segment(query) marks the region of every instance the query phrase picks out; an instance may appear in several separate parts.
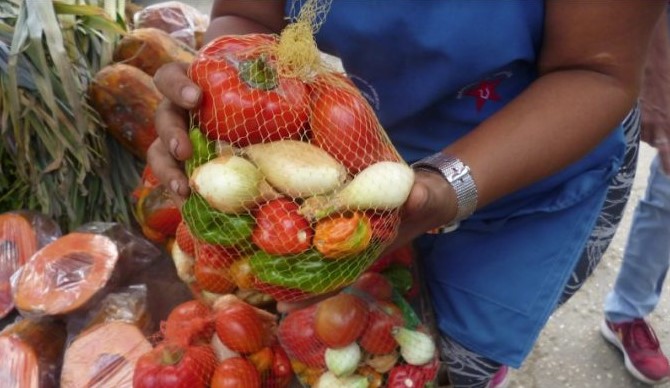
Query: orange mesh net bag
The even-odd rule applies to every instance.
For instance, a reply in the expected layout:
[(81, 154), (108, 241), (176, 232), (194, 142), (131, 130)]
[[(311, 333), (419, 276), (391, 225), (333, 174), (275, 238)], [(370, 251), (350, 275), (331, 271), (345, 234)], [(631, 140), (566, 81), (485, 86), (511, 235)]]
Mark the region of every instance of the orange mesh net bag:
[(400, 208), (408, 197), (414, 178), (412, 170), (400, 157), (386, 135), (370, 105), (348, 77), (325, 60), (317, 48), (313, 36), (328, 11), (328, 2), (307, 1), (303, 6), (297, 19), (286, 27), (280, 36), (262, 34), (220, 37), (202, 48), (188, 70), (189, 77), (203, 90), (202, 105), (192, 112), (193, 125), (190, 134), (194, 152), (186, 167), (192, 193), (183, 205), (182, 213), (193, 248), (193, 284), (206, 292), (225, 293), (237, 288), (252, 288), (281, 301), (293, 301), (338, 290), (350, 284), (375, 261), (397, 233)]

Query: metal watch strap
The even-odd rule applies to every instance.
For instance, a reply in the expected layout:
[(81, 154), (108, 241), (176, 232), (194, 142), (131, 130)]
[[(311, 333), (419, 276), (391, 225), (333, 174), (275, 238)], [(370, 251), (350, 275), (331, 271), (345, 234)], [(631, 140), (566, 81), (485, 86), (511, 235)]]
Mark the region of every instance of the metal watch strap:
[(475, 183), (470, 173), (470, 169), (459, 159), (441, 152), (437, 152), (412, 164), (412, 167), (416, 169), (427, 169), (440, 173), (454, 189), (457, 199), (457, 213), (455, 218), (450, 225), (458, 222), (470, 216), (476, 209), (478, 195)]

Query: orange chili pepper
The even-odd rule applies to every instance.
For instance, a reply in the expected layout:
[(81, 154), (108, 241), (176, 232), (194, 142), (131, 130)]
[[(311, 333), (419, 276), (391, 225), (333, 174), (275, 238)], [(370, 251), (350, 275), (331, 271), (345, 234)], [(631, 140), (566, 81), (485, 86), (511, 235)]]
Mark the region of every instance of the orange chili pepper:
[(364, 250), (369, 246), (372, 235), (372, 230), (369, 218), (360, 212), (354, 212), (339, 215), (321, 220), (317, 223), (313, 240), (315, 248), (327, 258), (338, 259), (346, 257), (360, 252)]

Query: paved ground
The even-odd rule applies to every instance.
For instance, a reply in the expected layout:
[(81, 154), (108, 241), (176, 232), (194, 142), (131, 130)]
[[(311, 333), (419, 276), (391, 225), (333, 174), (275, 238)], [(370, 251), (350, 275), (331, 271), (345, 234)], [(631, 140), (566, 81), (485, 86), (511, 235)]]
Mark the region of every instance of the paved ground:
[[(598, 268), (579, 293), (574, 297), (554, 315), (540, 337), (534, 350), (521, 369), (513, 372), (511, 388), (637, 388), (646, 386), (631, 378), (623, 367), (622, 359), (618, 351), (603, 340), (598, 330), (602, 317), (602, 303), (616, 276), (625, 244), (633, 210), (638, 199), (643, 195), (650, 163), (655, 153), (653, 149), (642, 145), (638, 171), (631, 198), (618, 232)], [(650, 318), (662, 343), (670, 352), (670, 326), (668, 325), (670, 309), (668, 302), (670, 296), (670, 282), (656, 312)], [(186, 2), (208, 13), (211, 0), (195, 0)], [(158, 2), (158, 0), (144, 0), (137, 3), (148, 4)], [(670, 383), (661, 387), (670, 388)]]

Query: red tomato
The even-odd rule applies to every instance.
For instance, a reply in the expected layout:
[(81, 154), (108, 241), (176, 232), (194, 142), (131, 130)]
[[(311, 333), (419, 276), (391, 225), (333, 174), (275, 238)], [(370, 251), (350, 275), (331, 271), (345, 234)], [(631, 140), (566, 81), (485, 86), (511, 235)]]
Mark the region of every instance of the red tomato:
[(380, 301), (380, 308), (371, 308), (369, 314), (369, 322), (362, 335), (359, 340), (359, 345), (367, 352), (374, 355), (380, 355), (387, 354), (393, 351), (398, 345), (391, 333), (393, 328), (404, 324), (402, 314), (398, 308), (390, 303), (383, 305)]
[(301, 362), (310, 367), (321, 368), (325, 366), (325, 352), (327, 347), (316, 335), (314, 328), (315, 315), (317, 306), (315, 305), (307, 308), (290, 312), (279, 324), (277, 335), (282, 346), (286, 351), (290, 358), (294, 359)]
[(227, 268), (241, 256), (237, 248), (231, 247), (226, 247), (221, 245), (198, 242), (195, 248), (195, 261), (218, 268)]
[(217, 334), (222, 343), (232, 350), (242, 354), (251, 354), (257, 352), (267, 345), (272, 334), (270, 330), (261, 319), (253, 307), (245, 303), (238, 303), (226, 307), (216, 313), (215, 325)]
[(354, 295), (344, 293), (340, 293), (321, 302), (317, 306), (314, 327), (315, 325), (315, 332), (319, 339), (332, 348), (340, 348), (348, 345), (359, 337), (367, 325), (368, 319), (368, 306), (366, 302)]
[(162, 186), (151, 188), (146, 196), (140, 199), (138, 206), (140, 214), (140, 218), (144, 225), (164, 236), (171, 236), (175, 235), (176, 230), (182, 219), (181, 214), (179, 210), (174, 203), (167, 190)]
[(194, 238), (190, 232), (186, 223), (182, 220), (178, 226), (176, 230), (175, 240), (180, 249), (185, 253), (191, 257), (195, 257), (195, 242)]
[(386, 277), (379, 273), (373, 272), (365, 272), (350, 286), (357, 289), (378, 300), (382, 300), (387, 301), (391, 300), (393, 292), (393, 287), (390, 281)]
[(389, 243), (396, 237), (400, 223), (400, 217), (399, 213), (395, 211), (389, 212), (382, 212), (368, 211), (364, 213), (369, 217), (372, 233), (372, 239), (384, 243)]
[(362, 95), (352, 86), (347, 87), (345, 83), (338, 85), (326, 82), (315, 82), (316, 89), (312, 105), (312, 114), (310, 118), (310, 126), (313, 137), (313, 143), (325, 150), (346, 167), (350, 173), (354, 175), (371, 164), (384, 160), (399, 160), (388, 140), (383, 137), (383, 129), (377, 120), (374, 112)]
[(214, 332), (214, 323), (211, 309), (200, 301), (192, 300), (183, 303), (175, 307), (169, 314), (164, 327), (164, 335), (166, 339), (183, 344), (190, 345), (200, 343), (209, 344)]
[(261, 382), (260, 374), (252, 363), (243, 357), (233, 357), (222, 361), (220, 365), (215, 370), (211, 380), (211, 388), (261, 388)]
[(191, 64), (188, 71), (189, 77), (202, 89), (202, 101), (195, 113), (200, 127), (210, 140), (223, 140), (239, 147), (261, 142), (266, 142), (290, 138), (299, 140), (305, 131), (309, 114), (309, 94), (304, 83), (296, 79), (279, 77), (274, 67), (273, 59), (253, 51), (257, 48), (274, 44), (273, 40), (262, 34), (243, 37), (223, 36), (207, 44)]
[(156, 348), (140, 357), (135, 366), (133, 377), (133, 388), (204, 388), (208, 386), (217, 363), (215, 354), (210, 346), (184, 346), (172, 343), (161, 343)]
[(314, 232), (309, 223), (303, 216), (299, 214), (299, 206), (291, 200), (280, 198), (268, 202), (259, 207), (256, 213), (256, 226), (253, 232), (252, 237), (253, 242), (261, 249), (270, 254), (281, 255), (302, 253), (311, 247)]
[(267, 382), (268, 388), (279, 388), (288, 387), (294, 375), (290, 360), (284, 349), (280, 345), (275, 343), (272, 347), (274, 354), (272, 368), (272, 372)]
[(193, 268), (194, 279), (201, 289), (210, 292), (220, 294), (225, 294), (234, 291), (237, 287), (233, 280), (229, 270), (225, 267), (217, 267), (201, 261), (196, 261)]

